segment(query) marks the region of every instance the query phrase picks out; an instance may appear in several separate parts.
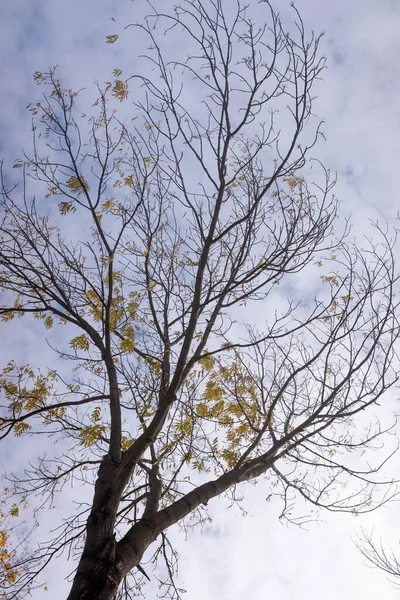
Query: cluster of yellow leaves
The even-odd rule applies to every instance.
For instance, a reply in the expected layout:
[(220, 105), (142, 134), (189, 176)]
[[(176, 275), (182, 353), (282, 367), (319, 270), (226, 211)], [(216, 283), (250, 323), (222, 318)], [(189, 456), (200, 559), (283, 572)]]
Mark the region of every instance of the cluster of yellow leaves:
[(79, 435), (80, 437), (80, 444), (85, 447), (89, 447), (97, 441), (101, 439), (106, 431), (107, 427), (102, 421), (101, 406), (96, 406), (92, 411), (90, 418), (92, 423), (80, 429)]
[(131, 445), (134, 441), (135, 440), (131, 438), (123, 435), (121, 441), (121, 448), (124, 453)]
[(297, 178), (293, 177), (289, 177), (287, 178), (283, 178), (283, 181), (288, 184), (288, 186), (291, 192), (292, 192), (301, 181)]
[(321, 279), (323, 283), (329, 283), (334, 286), (338, 287), (339, 286), (339, 282), (336, 276), (334, 275), (330, 275), (332, 276), (321, 276)]
[[(259, 408), (258, 400), (259, 392), (255, 380), (240, 361), (235, 359), (229, 365), (222, 365), (209, 355), (199, 361), (200, 375), (207, 375), (207, 380), (200, 400), (195, 407), (195, 413), (186, 416), (176, 427), (179, 436), (187, 437), (192, 436), (197, 418), (204, 419), (217, 425), (225, 433), (217, 439), (213, 447), (213, 453), (225, 462), (229, 468), (233, 468), (237, 462), (244, 448), (252, 441), (254, 434), (253, 426), (259, 428), (266, 416)], [(192, 460), (190, 464), (199, 470), (206, 469)]]
[(86, 301), (87, 301), (90, 308), (90, 312), (94, 320), (97, 322), (101, 321), (103, 318), (103, 303), (101, 298), (98, 294), (94, 289), (89, 289), (84, 295)]
[[(14, 415), (18, 415), (25, 411), (29, 412), (39, 407), (45, 406), (47, 398), (51, 394), (56, 377), (55, 373), (51, 371), (46, 374), (40, 372), (36, 373), (30, 365), (18, 367), (14, 361), (10, 361), (0, 375), (0, 388), (9, 404), (9, 409)], [(20, 434), (24, 431), (28, 431), (29, 425), (22, 423), (17, 423), (19, 427), (15, 426), (15, 433)]]
[(64, 216), (69, 213), (74, 212), (76, 211), (76, 207), (74, 206), (72, 202), (67, 202), (63, 201), (65, 202), (60, 202), (58, 206), (60, 214)]
[(116, 79), (112, 87), (112, 94), (115, 98), (121, 102), (127, 98), (128, 96), (128, 84), (122, 80), (120, 79)]
[(215, 363), (215, 359), (211, 356), (205, 356), (198, 361), (198, 363), (202, 368), (203, 371), (210, 372), (213, 367)]
[(81, 335), (74, 337), (70, 342), (70, 346), (75, 350), (89, 351), (89, 341), (87, 338), (86, 334), (82, 334)]
[(67, 411), (67, 409), (64, 405), (63, 407), (57, 407), (49, 410), (44, 413), (44, 423), (49, 423), (55, 420), (57, 421), (58, 420), (63, 419)]
[(80, 445), (85, 447), (89, 447), (98, 440), (100, 440), (104, 434), (106, 430), (106, 425), (99, 423), (95, 423), (82, 428), (81, 428), (79, 433), (80, 439)]
[(89, 187), (83, 176), (79, 175), (79, 177), (75, 176), (71, 176), (66, 182), (66, 185), (72, 193), (78, 195), (84, 191), (88, 191)]
[(13, 429), (16, 437), (20, 437), (22, 434), (27, 432), (31, 430), (33, 428), (28, 423), (24, 422), (20, 422), (15, 424)]
[[(9, 536), (5, 530), (0, 529), (0, 581), (6, 582), (10, 584), (15, 583), (18, 578), (18, 570), (12, 567), (12, 553), (7, 546)], [(19, 507), (14, 503), (8, 511), (8, 515), (12, 517), (18, 517), (19, 513)], [(0, 512), (0, 517), (4, 524), (4, 518), (7, 516), (2, 512)]]
[[(135, 331), (132, 322), (138, 319), (137, 312), (140, 301), (140, 294), (137, 292), (131, 292), (125, 298), (120, 287), (120, 283), (121, 275), (119, 271), (114, 271), (113, 276), (114, 283), (113, 296), (111, 300), (109, 315), (109, 325), (112, 332), (119, 328), (119, 333), (122, 338), (119, 348), (123, 352), (133, 353), (135, 345)], [(100, 293), (93, 289), (89, 289), (84, 295), (87, 304), (86, 309), (96, 323), (104, 321), (106, 314), (106, 301), (103, 296), (104, 292)], [(86, 334), (81, 334), (73, 338), (70, 342), (71, 347), (76, 350), (88, 351), (90, 347), (90, 342)], [(108, 276), (104, 279), (105, 286), (109, 285)], [(109, 262), (109, 258), (105, 256), (103, 262)]]
[(119, 347), (122, 352), (133, 353), (135, 348), (135, 335), (134, 328), (130, 325), (123, 329), (122, 334), (124, 338), (120, 343)]
[(1, 319), (3, 322), (7, 322), (13, 319), (14, 319), (15, 316), (20, 317), (24, 316), (24, 312), (20, 311), (23, 307), (19, 298), (17, 298), (14, 302), (13, 309), (8, 310), (6, 311), (1, 314)]
[[(104, 201), (101, 206), (101, 211), (102, 213), (106, 213), (108, 212), (114, 215), (117, 215), (121, 213), (121, 205), (117, 202), (115, 198), (109, 198)], [(132, 186), (133, 182), (133, 179), (131, 175), (129, 178), (125, 178), (124, 182), (128, 185)]]

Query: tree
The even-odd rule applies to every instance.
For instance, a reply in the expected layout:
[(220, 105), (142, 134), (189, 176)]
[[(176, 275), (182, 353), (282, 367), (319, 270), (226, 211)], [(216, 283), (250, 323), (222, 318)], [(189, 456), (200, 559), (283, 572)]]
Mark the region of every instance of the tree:
[(382, 541), (378, 545), (374, 540), (373, 534), (371, 532), (363, 531), (357, 543), (358, 548), (368, 562), (370, 567), (378, 568), (389, 576), (396, 587), (399, 585), (398, 581), (400, 577), (400, 562), (394, 551), (388, 551)]
[[(28, 107), (33, 115), (33, 152), (13, 165), (24, 170), (24, 189), (14, 187), (7, 172), (3, 172), (0, 262), (3, 299), (1, 317), (11, 329), (20, 317), (42, 319), (57, 360), (55, 368), (45, 371), (11, 360), (2, 370), (1, 438), (11, 443), (11, 436), (44, 436), (46, 452), (10, 478), (13, 504), (3, 519), (17, 517), (21, 502), (49, 506), (66, 481), (77, 479), (75, 511), (49, 542), (19, 556), (5, 523), (0, 541), (3, 549), (3, 582), (7, 599), (17, 597), (39, 584), (42, 569), (66, 550), (78, 561), (68, 600), (129, 598), (140, 589), (143, 571), (140, 562), (148, 548), (154, 548), (153, 561), (165, 560), (165, 596), (180, 597), (174, 578), (175, 553), (166, 534), (173, 524), (195, 525), (207, 519), (207, 502), (220, 495), (233, 494), (240, 484), (266, 475), (273, 493), (283, 497), (282, 517), (288, 517), (296, 495), (327, 509), (360, 512), (378, 505), (383, 497), (374, 495), (379, 467), (367, 453), (388, 430), (366, 423), (364, 415), (397, 380), (392, 366), (398, 329), (395, 313), (393, 243), (387, 232), (376, 229), (376, 240), (361, 249), (334, 232), (337, 207), (329, 171), (316, 161), (311, 172), (308, 157), (320, 134), (320, 124), (313, 125), (313, 87), (326, 63), (319, 53), (320, 37), (308, 36), (296, 8), (293, 32), (286, 31), (269, 2), (261, 3), (267, 22), (261, 26), (251, 20), (248, 9), (235, 2), (225, 14), (223, 0), (186, 0), (171, 14), (152, 13), (135, 28), (150, 40), (147, 74), (123, 78), (120, 69), (94, 103), (95, 115), (80, 117), (80, 96), (62, 84), (55, 69), (34, 76), (48, 90), (43, 100)], [(285, 307), (276, 286), (302, 276), (315, 283), (315, 297), (289, 298)], [(187, 40), (190, 54), (187, 60), (169, 58), (168, 35)], [(130, 87), (134, 87), (134, 115), (129, 124), (116, 113), (115, 101), (126, 101)], [(31, 200), (28, 191), (33, 179), (38, 200)], [(350, 478), (358, 484), (345, 491)]]

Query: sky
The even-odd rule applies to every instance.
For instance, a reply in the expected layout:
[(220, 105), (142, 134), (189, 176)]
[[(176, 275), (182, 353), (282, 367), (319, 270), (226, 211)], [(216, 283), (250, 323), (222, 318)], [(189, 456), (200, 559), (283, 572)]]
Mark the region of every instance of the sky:
[[(362, 527), (369, 529), (374, 526), (377, 536), (400, 553), (399, 506), (396, 501), (373, 514), (358, 518), (321, 513), (319, 523), (309, 523), (305, 529), (281, 524), (279, 500), (267, 502), (268, 482), (261, 479), (256, 486), (245, 485), (243, 490), (245, 514), (236, 509), (226, 510), (226, 503), (215, 499), (210, 507), (213, 522), (202, 531), (190, 533), (185, 539), (177, 530), (171, 533), (181, 555), (179, 580), (189, 600), (259, 600), (269, 598), (276, 600), (344, 600), (357, 598), (394, 600), (400, 595), (382, 573), (367, 567), (353, 542)], [(339, 175), (335, 193), (341, 202), (341, 215), (352, 215), (354, 235), (370, 234), (369, 220), (398, 224), (398, 182), (400, 111), (400, 2), (396, 0), (336, 0), (298, 0), (296, 4), (307, 28), (325, 32), (321, 49), (328, 59), (313, 110), (324, 120), (325, 141), (320, 140), (316, 153), (325, 164)], [(57, 64), (72, 88), (87, 88), (89, 94), (94, 92), (94, 81), (108, 81), (114, 68), (134, 71), (137, 51), (133, 30), (127, 30), (119, 43), (111, 46), (104, 43), (108, 34), (121, 33), (121, 26), (139, 19), (143, 9), (142, 0), (68, 0), (14, 0), (0, 5), (0, 62), (2, 75), (0, 79), (0, 155), (10, 165), (21, 156), (21, 149), (30, 145), (30, 119), (25, 107), (29, 102), (39, 100), (39, 91), (31, 74)], [(0, 361), (5, 364), (11, 357), (35, 358), (39, 329), (22, 330), (18, 336), (8, 333), (7, 346), (0, 351)], [(49, 595), (64, 598), (68, 587), (59, 577), (65, 566), (48, 574)], [(286, 0), (278, 0), (272, 3), (284, 18), (290, 18), (290, 6)], [(10, 470), (20, 467), (23, 457), (12, 455), (5, 450)], [(61, 498), (50, 518), (57, 519), (63, 508)], [(43, 598), (44, 592), (36, 592), (32, 600)], [(40, 359), (47, 360), (45, 348)]]

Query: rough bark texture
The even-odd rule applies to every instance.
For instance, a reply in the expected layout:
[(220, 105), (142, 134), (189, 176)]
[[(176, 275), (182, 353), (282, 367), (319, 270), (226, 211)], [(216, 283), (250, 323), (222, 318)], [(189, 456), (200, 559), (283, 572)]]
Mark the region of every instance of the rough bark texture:
[(85, 546), (81, 557), (68, 600), (106, 600), (114, 598), (121, 579), (117, 574), (116, 565), (116, 542), (114, 533), (115, 519), (120, 497), (118, 486), (117, 476), (119, 471), (118, 466), (114, 464), (108, 455), (106, 455), (100, 468), (93, 501), (92, 509), (87, 521)]

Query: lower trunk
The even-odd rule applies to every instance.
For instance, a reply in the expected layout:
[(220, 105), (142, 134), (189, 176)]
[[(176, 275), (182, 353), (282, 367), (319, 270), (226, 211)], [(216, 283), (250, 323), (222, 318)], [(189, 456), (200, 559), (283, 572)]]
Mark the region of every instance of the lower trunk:
[(114, 600), (120, 583), (120, 580), (116, 572), (115, 561), (96, 560), (96, 557), (83, 559), (83, 556), (79, 568), (74, 579), (73, 585), (67, 600)]
[(113, 463), (108, 454), (103, 459), (97, 479), (91, 512), (87, 520), (85, 545), (78, 566), (68, 600), (113, 600), (115, 596), (122, 578), (121, 571), (117, 567), (116, 557), (117, 553), (117, 545), (114, 532), (116, 515), (123, 486), (118, 482), (119, 467)]

